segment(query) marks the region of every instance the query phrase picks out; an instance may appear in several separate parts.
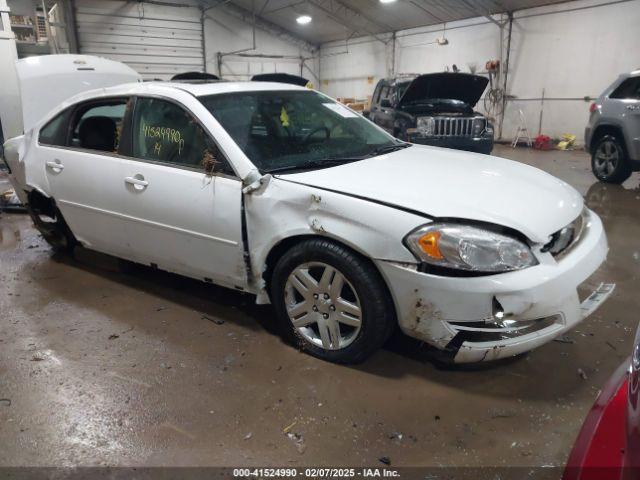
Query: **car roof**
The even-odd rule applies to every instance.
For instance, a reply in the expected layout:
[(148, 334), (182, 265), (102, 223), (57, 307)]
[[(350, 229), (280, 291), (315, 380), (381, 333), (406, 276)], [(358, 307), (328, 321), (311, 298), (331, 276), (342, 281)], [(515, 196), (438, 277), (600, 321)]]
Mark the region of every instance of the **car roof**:
[[(198, 84), (177, 82), (152, 81), (148, 82), (127, 83), (109, 87), (90, 90), (79, 93), (69, 98), (57, 107), (53, 112), (58, 112), (70, 106), (80, 102), (109, 97), (121, 97), (133, 95), (153, 95), (164, 96), (169, 95), (173, 92), (185, 92), (196, 97), (237, 92), (266, 91), (310, 91), (305, 87), (301, 87), (291, 84), (286, 84), (275, 82), (228, 82), (224, 81)], [(45, 118), (50, 118), (50, 114)]]
[(110, 87), (99, 88), (81, 92), (67, 99), (41, 119), (38, 123), (44, 124), (59, 112), (73, 105), (86, 101), (97, 100), (101, 98), (116, 97), (122, 97), (134, 95), (148, 95), (169, 96), (173, 92), (187, 93), (196, 97), (237, 92), (266, 91), (309, 91), (308, 88), (294, 85), (275, 82), (228, 82), (224, 81), (198, 84), (177, 82), (150, 81), (152, 82), (143, 82), (125, 83)]
[(168, 89), (185, 91), (197, 97), (211, 95), (239, 92), (260, 91), (289, 91), (293, 90), (304, 91), (309, 89), (295, 85), (272, 82), (235, 82), (217, 81), (206, 83), (172, 82), (153, 81), (131, 84), (125, 84), (101, 90), (102, 93), (108, 93), (114, 95), (125, 94), (166, 93)]

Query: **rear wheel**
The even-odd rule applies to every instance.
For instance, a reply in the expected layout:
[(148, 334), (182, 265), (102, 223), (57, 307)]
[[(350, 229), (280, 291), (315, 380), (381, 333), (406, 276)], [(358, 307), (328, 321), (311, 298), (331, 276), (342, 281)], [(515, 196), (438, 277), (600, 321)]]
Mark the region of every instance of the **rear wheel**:
[(385, 284), (374, 266), (367, 260), (339, 244), (325, 239), (312, 239), (296, 245), (279, 260), (274, 269), (271, 285), (271, 297), (285, 335), (303, 350), (319, 358), (338, 363), (359, 363), (384, 344), (396, 324), (394, 308)]
[(43, 200), (39, 198), (38, 200), (28, 205), (28, 210), (36, 228), (48, 244), (52, 247), (54, 251), (66, 253), (72, 253), (75, 247), (78, 243), (59, 210), (53, 204), (43, 205)]
[(626, 153), (624, 146), (620, 139), (613, 135), (605, 135), (597, 140), (592, 151), (592, 169), (595, 176), (601, 181), (609, 183), (621, 183), (628, 179), (632, 172)]

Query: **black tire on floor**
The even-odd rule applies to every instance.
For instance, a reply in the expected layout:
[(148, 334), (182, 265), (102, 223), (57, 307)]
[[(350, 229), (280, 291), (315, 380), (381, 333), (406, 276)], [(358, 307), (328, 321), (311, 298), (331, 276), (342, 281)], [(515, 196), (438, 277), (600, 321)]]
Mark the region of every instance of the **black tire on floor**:
[[(317, 238), (304, 241), (295, 245), (281, 257), (274, 268), (270, 284), (271, 299), (274, 306), (283, 335), (302, 350), (316, 357), (332, 362), (346, 364), (360, 363), (382, 346), (394, 330), (397, 324), (395, 309), (386, 285), (378, 271), (370, 261), (349, 249), (331, 240)], [(287, 311), (287, 283), (291, 274), (299, 267), (309, 263), (313, 264), (322, 263), (338, 271), (348, 283), (346, 289), (347, 295), (352, 286), (360, 302), (361, 312), (360, 330), (352, 336), (351, 343), (337, 349), (326, 349), (305, 338), (294, 326)], [(343, 330), (353, 327), (340, 325), (339, 330), (341, 334)], [(314, 327), (319, 329), (319, 324)]]
[(597, 179), (603, 182), (619, 184), (628, 179), (632, 173), (632, 169), (630, 165), (624, 144), (617, 136), (608, 134), (603, 136), (596, 141), (592, 149), (592, 170)]
[(32, 208), (28, 206), (29, 213), (37, 229), (45, 240), (52, 248), (55, 252), (59, 253), (72, 254), (78, 243), (76, 239), (65, 220), (60, 211), (54, 207), (55, 217), (51, 222), (47, 221), (43, 221), (40, 217)]

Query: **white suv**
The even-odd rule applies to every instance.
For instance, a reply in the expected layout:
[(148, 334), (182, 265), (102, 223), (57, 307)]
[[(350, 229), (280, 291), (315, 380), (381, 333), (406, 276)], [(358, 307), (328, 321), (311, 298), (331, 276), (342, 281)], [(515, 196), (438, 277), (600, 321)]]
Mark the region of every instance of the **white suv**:
[(609, 249), (599, 216), (585, 207), (581, 195), (567, 184), (535, 168), (496, 157), (401, 142), (361, 116), (320, 93), (292, 85), (258, 82), (206, 84), (136, 83), (82, 93), (63, 103), (25, 134), (4, 144), (12, 181), (44, 238), (57, 248), (69, 249), (78, 243), (95, 250), (256, 295), (258, 303), (272, 302), (287, 337), (314, 356), (337, 362), (358, 362), (381, 346), (397, 325), (406, 333), (439, 348), (457, 362), (473, 362), (515, 355), (546, 343), (589, 315), (611, 293), (613, 286), (603, 285), (581, 304), (576, 289), (601, 265)]

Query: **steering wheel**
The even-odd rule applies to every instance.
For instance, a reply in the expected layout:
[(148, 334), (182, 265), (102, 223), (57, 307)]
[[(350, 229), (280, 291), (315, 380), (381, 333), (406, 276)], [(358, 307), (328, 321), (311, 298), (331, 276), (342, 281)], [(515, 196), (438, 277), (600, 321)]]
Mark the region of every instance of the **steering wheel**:
[(319, 126), (308, 133), (301, 139), (302, 143), (308, 143), (309, 139), (316, 133), (320, 131), (324, 131), (325, 133), (325, 140), (330, 138), (330, 129), (325, 126)]

